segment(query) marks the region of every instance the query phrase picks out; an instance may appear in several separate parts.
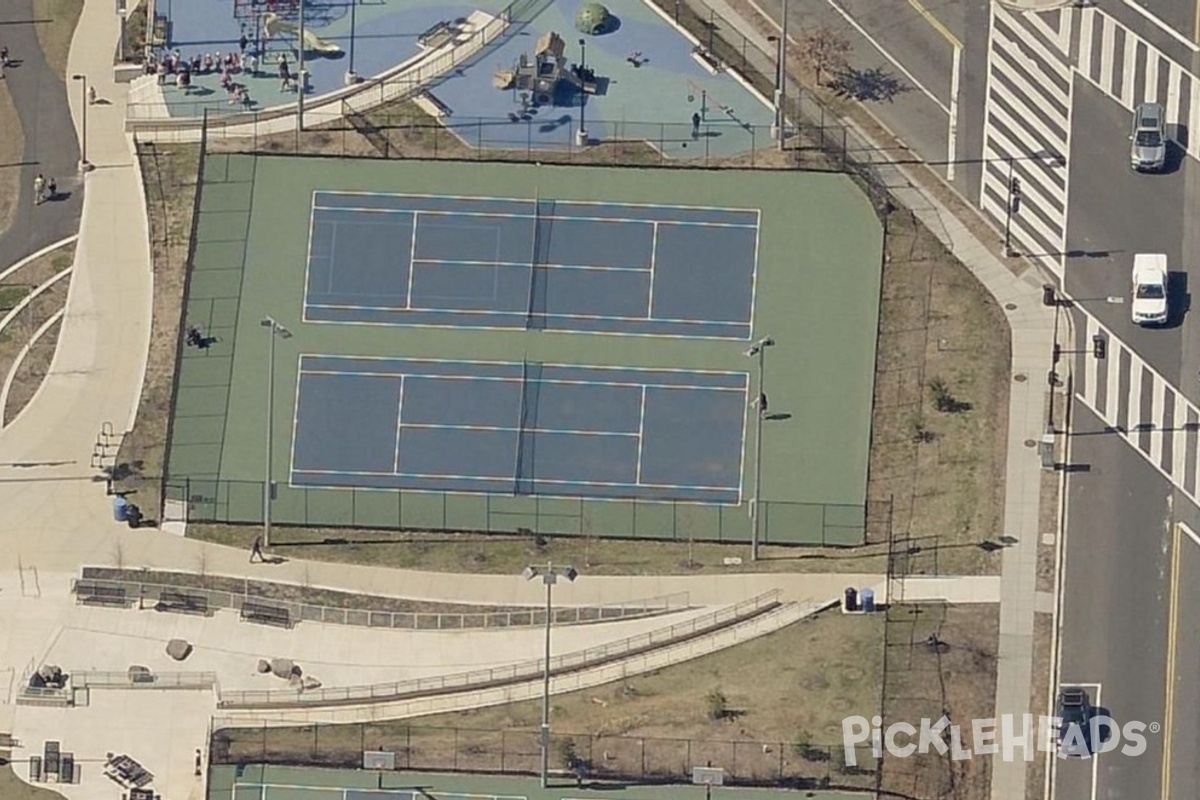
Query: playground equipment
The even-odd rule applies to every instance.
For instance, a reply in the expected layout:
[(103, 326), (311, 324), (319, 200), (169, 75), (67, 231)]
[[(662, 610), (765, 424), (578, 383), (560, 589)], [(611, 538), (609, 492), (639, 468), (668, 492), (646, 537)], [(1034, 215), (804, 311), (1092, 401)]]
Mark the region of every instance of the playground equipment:
[(599, 2), (589, 2), (582, 5), (577, 12), (575, 18), (575, 27), (581, 33), (589, 35), (600, 35), (609, 31), (614, 25), (614, 19), (606, 7)]
[[(270, 12), (262, 16), (262, 28), (270, 38), (274, 38), (279, 34), (287, 34), (297, 39), (300, 32), (298, 24), (282, 19), (278, 14)], [(342, 53), (342, 48), (335, 43), (324, 40), (319, 37), (310, 29), (306, 28), (303, 33), (303, 45), (306, 52), (314, 52), (329, 55)]]
[(530, 94), (534, 105), (552, 105), (565, 87), (571, 93), (582, 92), (595, 95), (597, 88), (597, 82), (593, 71), (576, 66), (568, 68), (564, 52), (565, 42), (556, 32), (548, 32), (537, 41), (532, 63), (523, 52), (512, 70), (496, 70), (493, 80), (494, 87), (501, 90), (514, 90)]

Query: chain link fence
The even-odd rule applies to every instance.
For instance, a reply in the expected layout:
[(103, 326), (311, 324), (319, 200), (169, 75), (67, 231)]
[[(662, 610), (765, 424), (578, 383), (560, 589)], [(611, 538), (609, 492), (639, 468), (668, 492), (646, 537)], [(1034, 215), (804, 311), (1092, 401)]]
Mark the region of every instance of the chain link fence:
[[(626, 780), (641, 783), (689, 783), (693, 766), (721, 767), (727, 784), (812, 789), (870, 790), (874, 786), (876, 762), (868, 747), (856, 750), (856, 766), (847, 766), (842, 746), (801, 743), (620, 736), (584, 733), (552, 732), (549, 764), (558, 775), (585, 780)], [(540, 735), (538, 730), (492, 730), (411, 725), (402, 721), (290, 727), (231, 727), (219, 717), (214, 723), (210, 756), (212, 765), (245, 763), (361, 769), (364, 750), (396, 753), (396, 770), (536, 775), (540, 768)]]

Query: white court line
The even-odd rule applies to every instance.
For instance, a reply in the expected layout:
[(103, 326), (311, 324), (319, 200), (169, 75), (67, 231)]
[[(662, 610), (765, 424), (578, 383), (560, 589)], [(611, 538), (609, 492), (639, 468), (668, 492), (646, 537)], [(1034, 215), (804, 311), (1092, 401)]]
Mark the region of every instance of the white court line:
[[(405, 472), (391, 473), (379, 471), (298, 469), (293, 472), (297, 475), (360, 477), (389, 477), (405, 479), (440, 480), (452, 482), (493, 482), (511, 485), (513, 477), (510, 473), (496, 476), (462, 475), (439, 473), (411, 473)], [(739, 487), (684, 484), (650, 483), (635, 484), (626, 482), (585, 479), (575, 480), (571, 479), (537, 478), (535, 483), (553, 485), (576, 486), (594, 486), (610, 488), (644, 488), (727, 493), (737, 493)], [(696, 501), (707, 504), (734, 505), (714, 499)], [(610, 499), (625, 500), (629, 498), (594, 497), (594, 499)], [(442, 490), (422, 490), (393, 487), (413, 491), (430, 491), (439, 492)], [(496, 492), (483, 492), (491, 495)], [(298, 484), (302, 486), (313, 484)]]
[(655, 223), (687, 227), (722, 228), (735, 228), (744, 229), (755, 228), (757, 224), (708, 221), (681, 220), (625, 217), (614, 217), (571, 215), (536, 215), (532, 213), (516, 213), (482, 212), (459, 210), (448, 211), (419, 209), (380, 209), (364, 207), (338, 207), (317, 209), (342, 212), (349, 214), (420, 214), (427, 217), (450, 218), (473, 218), (515, 220), (547, 220), (560, 223), (573, 222), (609, 223), (621, 225), (630, 224), (651, 224)]
[(412, 293), (416, 261), (415, 256), (415, 250), (417, 241), (418, 221), (418, 216), (419, 212), (415, 210), (411, 211), (412, 229), (410, 247), (410, 259), (404, 309), (412, 309)]
[(557, 435), (565, 435), (591, 437), (618, 437), (634, 438), (640, 435), (636, 432), (605, 431), (578, 429), (564, 429), (542, 428), (534, 426), (513, 426), (470, 424), (403, 423), (400, 427), (412, 430), (461, 430), (483, 432), (519, 433), (517, 432)]
[(1146, 43), (1146, 65), (1143, 92), (1145, 102), (1158, 102), (1158, 86), (1160, 55), (1154, 47)]
[(1187, 38), (1169, 26), (1143, 6), (1133, 0), (1124, 0), (1125, 4), (1132, 9), (1136, 11), (1177, 41), (1187, 47), (1193, 52), (1200, 52), (1200, 45)]
[(1126, 30), (1124, 42), (1122, 81), (1120, 100), (1124, 105), (1133, 106), (1134, 84), (1136, 73), (1136, 57), (1138, 38)]
[(399, 386), (397, 408), (397, 419), (395, 437), (393, 472), (398, 472), (399, 468), (400, 446), (402, 430), (404, 426), (402, 419), (405, 376), (402, 372), (399, 376)]
[(641, 484), (642, 465), (642, 461), (644, 442), (644, 428), (647, 391), (644, 385), (641, 392), (639, 419), (637, 437), (638, 446), (635, 479), (635, 483)]
[(649, 268), (650, 274), (647, 301), (648, 299), (646, 319), (653, 319), (653, 313), (654, 284), (658, 238), (658, 224), (654, 222), (652, 230), (651, 252), (650, 255)]
[[(326, 294), (333, 294), (333, 276), (336, 264), (336, 260), (334, 254), (336, 251), (336, 238), (337, 224), (333, 222), (330, 238), (330, 255), (328, 259), (327, 286)], [(310, 253), (309, 260), (311, 264), (313, 257), (311, 254), (312, 236), (310, 231), (309, 245)]]

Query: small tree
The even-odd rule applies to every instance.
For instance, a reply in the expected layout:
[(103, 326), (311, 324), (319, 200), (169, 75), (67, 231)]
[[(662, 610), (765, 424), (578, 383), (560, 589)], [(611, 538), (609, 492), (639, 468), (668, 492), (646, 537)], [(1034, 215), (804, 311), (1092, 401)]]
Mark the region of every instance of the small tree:
[(823, 85), (825, 77), (838, 74), (846, 69), (851, 45), (846, 36), (839, 31), (827, 26), (819, 26), (802, 34), (799, 41), (799, 55), (806, 66), (814, 71), (817, 85)]
[(721, 720), (726, 718), (729, 712), (728, 705), (728, 700), (721, 690), (715, 689), (706, 694), (707, 710), (707, 714), (710, 719), (715, 720)]

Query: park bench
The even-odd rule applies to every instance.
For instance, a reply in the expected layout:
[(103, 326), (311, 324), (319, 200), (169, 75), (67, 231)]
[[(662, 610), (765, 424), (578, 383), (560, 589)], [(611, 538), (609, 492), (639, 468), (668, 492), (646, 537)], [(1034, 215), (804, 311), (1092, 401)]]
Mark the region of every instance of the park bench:
[(76, 601), (81, 604), (116, 606), (125, 606), (130, 604), (124, 587), (104, 585), (82, 581), (75, 584)]
[(156, 605), (156, 610), (202, 615), (207, 616), (209, 612), (207, 599), (205, 595), (173, 590), (164, 590), (159, 595), (158, 603)]
[(290, 613), (286, 607), (268, 604), (252, 600), (245, 600), (242, 605), (240, 616), (242, 620), (290, 628), (292, 623)]

